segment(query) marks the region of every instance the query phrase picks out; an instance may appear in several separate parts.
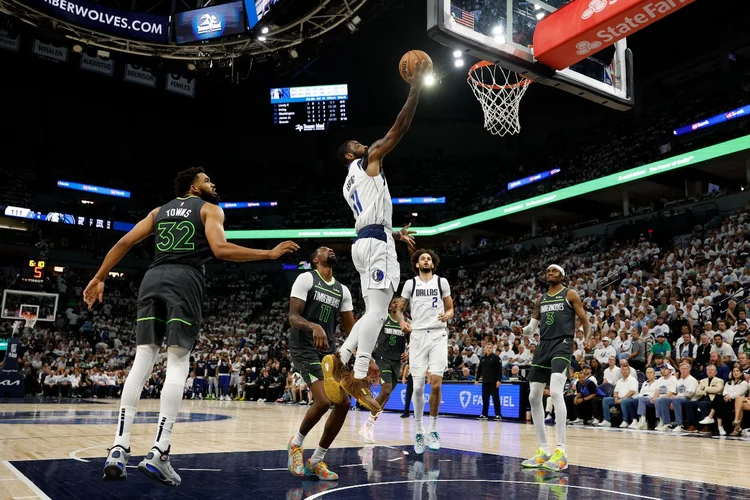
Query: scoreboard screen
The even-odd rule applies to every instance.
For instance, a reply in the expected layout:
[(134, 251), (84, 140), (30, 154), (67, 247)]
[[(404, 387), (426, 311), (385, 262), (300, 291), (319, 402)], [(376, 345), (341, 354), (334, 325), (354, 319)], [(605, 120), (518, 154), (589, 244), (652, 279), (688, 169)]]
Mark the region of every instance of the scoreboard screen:
[(274, 124), (288, 126), (299, 132), (318, 131), (325, 131), (331, 123), (347, 121), (348, 84), (339, 84), (331, 85), (301, 87), (271, 88), (270, 93), (271, 103), (273, 107), (273, 116)]

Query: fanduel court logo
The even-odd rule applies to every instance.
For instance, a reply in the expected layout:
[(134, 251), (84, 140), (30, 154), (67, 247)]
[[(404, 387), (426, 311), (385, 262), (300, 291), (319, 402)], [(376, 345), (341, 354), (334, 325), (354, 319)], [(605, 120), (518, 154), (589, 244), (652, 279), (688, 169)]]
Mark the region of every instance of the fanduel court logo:
[(469, 391), (462, 391), (459, 395), (460, 402), (461, 404), (464, 409), (469, 405), (472, 399), (472, 393)]

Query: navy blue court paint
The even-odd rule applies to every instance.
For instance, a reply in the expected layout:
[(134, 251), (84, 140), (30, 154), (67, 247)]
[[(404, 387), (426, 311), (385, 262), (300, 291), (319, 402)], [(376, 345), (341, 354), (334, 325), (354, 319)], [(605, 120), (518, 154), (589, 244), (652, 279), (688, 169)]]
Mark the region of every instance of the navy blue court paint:
[(107, 404), (113, 402), (105, 399), (100, 400), (94, 399), (68, 398), (63, 397), (61, 398), (46, 398), (35, 396), (28, 396), (24, 398), (0, 398), (0, 404), (57, 404), (74, 405), (78, 404), (95, 405)]
[[(117, 424), (119, 420), (119, 410), (105, 411), (73, 410), (38, 410), (36, 411), (14, 411), (0, 412), (0, 424)], [(224, 420), (230, 419), (231, 417), (223, 415), (189, 412), (180, 412), (177, 418), (176, 422), (202, 422)], [(137, 412), (134, 420), (134, 424), (151, 423), (158, 423), (159, 412)]]
[[(335, 484), (294, 477), (286, 470), (287, 451), (276, 451), (172, 455), (172, 465), (182, 477), (182, 485), (176, 488), (165, 487), (130, 467), (127, 481), (105, 483), (102, 478), (103, 457), (86, 463), (69, 459), (55, 460), (13, 461), (13, 465), (52, 499), (90, 500), (99, 499), (184, 499), (205, 500), (214, 499), (335, 500), (351, 499), (396, 500), (516, 499), (521, 500), (637, 500), (641, 499), (690, 500), (749, 499), (750, 490), (594, 468), (571, 466), (567, 473), (559, 474), (522, 469), (518, 458), (446, 449), (417, 458), (411, 451), (411, 447), (367, 447), (359, 448), (330, 449), (325, 462), (341, 476)], [(143, 457), (132, 456), (129, 464), (134, 467)], [(309, 457), (312, 450), (306, 450), (305, 458)]]

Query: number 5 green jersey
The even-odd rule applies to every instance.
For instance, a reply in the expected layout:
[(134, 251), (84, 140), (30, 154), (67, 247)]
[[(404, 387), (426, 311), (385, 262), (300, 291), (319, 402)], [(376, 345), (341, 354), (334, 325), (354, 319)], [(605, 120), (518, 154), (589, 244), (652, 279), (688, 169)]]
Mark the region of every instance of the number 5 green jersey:
[(184, 198), (177, 198), (161, 206), (155, 218), (154, 232), (155, 236), (155, 258), (151, 267), (167, 264), (178, 264), (194, 266), (202, 271), (203, 265), (214, 257), (205, 234), (205, 230), (200, 213), (202, 207), (206, 202), (197, 196), (189, 196)]

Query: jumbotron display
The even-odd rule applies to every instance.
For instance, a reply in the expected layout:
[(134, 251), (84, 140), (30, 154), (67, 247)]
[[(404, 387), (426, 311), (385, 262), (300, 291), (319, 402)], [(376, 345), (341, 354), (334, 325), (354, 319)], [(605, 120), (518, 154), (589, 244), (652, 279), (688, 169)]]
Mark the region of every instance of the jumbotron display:
[(271, 88), (270, 93), (270, 98), (273, 109), (273, 119), (275, 125), (284, 125), (293, 127), (297, 132), (322, 131), (326, 130), (330, 123), (348, 121), (347, 111), (348, 89), (348, 84), (301, 87)]

